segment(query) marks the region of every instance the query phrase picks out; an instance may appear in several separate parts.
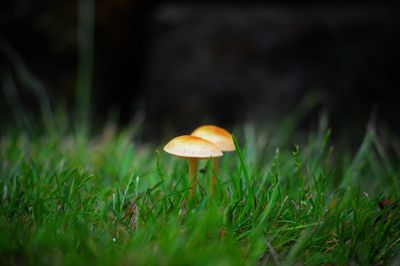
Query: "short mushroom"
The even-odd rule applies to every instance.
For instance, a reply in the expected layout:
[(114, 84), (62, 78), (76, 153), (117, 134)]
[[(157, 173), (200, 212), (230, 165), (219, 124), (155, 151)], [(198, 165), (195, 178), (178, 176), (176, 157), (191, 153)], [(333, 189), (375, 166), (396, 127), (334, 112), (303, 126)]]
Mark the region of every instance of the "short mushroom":
[[(191, 135), (199, 137), (209, 141), (213, 143), (219, 147), (223, 152), (233, 151), (235, 150), (235, 146), (233, 141), (232, 136), (229, 132), (222, 128), (212, 125), (205, 125), (199, 127), (193, 131)], [(215, 174), (216, 175), (217, 162), (216, 158), (212, 158), (212, 173), (211, 190), (211, 194), (212, 198), (214, 194)]]
[(184, 135), (175, 138), (168, 142), (164, 147), (164, 151), (175, 156), (183, 158), (187, 158), (189, 163), (189, 177), (191, 184), (190, 193), (190, 197), (194, 194), (197, 181), (197, 167), (198, 159), (206, 159), (219, 157), (223, 155), (222, 151), (218, 147), (218, 146), (204, 139), (194, 136)]

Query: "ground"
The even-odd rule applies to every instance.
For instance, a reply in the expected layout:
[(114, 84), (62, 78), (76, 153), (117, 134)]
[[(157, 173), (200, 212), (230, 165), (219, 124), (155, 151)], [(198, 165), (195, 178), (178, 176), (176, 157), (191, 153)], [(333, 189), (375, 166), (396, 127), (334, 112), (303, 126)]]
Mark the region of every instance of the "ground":
[(334, 265), (354, 264), (395, 265), (400, 264), (400, 211), (396, 204), (400, 194), (398, 140), (394, 135), (370, 125), (360, 146), (356, 151), (336, 148), (335, 141), (330, 138), (331, 132), (323, 118), (318, 129), (299, 138), (286, 126), (270, 129), (247, 125), (232, 130), (236, 138), (237, 151), (225, 154), (218, 162), (216, 193), (214, 198), (210, 197), (211, 162), (201, 160), (196, 195), (190, 199), (187, 165), (185, 160), (168, 155), (162, 151), (163, 143), (145, 143), (139, 139), (141, 124), (122, 129), (108, 126), (96, 133), (69, 129), (65, 126), (44, 126), (28, 130), (10, 128), (2, 132), (0, 143), (0, 265), (7, 265), (171, 265)]

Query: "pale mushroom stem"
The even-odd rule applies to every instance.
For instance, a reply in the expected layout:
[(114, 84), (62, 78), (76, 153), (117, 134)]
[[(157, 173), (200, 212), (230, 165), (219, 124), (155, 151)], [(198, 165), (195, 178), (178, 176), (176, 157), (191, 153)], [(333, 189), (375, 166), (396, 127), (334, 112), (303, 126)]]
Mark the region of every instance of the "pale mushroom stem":
[(190, 197), (193, 197), (195, 190), (197, 182), (197, 173), (198, 159), (194, 158), (190, 158), (188, 159), (189, 165), (189, 178), (191, 185), (191, 187), (189, 191)]
[(214, 196), (214, 187), (216, 179), (217, 162), (217, 158), (215, 157), (213, 158), (212, 159), (212, 173), (211, 188), (210, 192), (211, 194), (212, 199)]

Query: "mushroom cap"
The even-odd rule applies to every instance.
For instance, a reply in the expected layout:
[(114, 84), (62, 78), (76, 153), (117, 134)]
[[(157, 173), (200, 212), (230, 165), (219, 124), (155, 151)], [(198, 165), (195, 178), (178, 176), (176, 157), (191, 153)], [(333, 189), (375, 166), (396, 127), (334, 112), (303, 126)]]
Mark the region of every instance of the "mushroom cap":
[(218, 147), (218, 146), (211, 142), (199, 137), (186, 135), (182, 135), (184, 136), (179, 136), (173, 139), (167, 143), (164, 147), (164, 151), (175, 156), (185, 158), (193, 158), (204, 159), (216, 157), (220, 157), (223, 155), (222, 151)]
[(233, 141), (232, 136), (229, 132), (222, 128), (212, 125), (205, 125), (199, 127), (195, 130), (193, 131), (191, 135), (199, 137), (207, 140), (213, 143), (219, 147), (223, 152), (233, 151), (235, 150), (235, 146)]

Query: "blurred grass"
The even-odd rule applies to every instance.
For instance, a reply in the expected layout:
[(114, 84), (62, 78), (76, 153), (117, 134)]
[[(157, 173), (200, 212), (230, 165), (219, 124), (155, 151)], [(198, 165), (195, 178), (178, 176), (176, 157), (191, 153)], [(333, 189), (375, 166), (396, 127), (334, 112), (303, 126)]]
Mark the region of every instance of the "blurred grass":
[(249, 124), (234, 130), (238, 152), (225, 154), (219, 166), (215, 199), (209, 198), (208, 191), (211, 176), (210, 161), (200, 161), (199, 188), (193, 201), (188, 199), (187, 163), (183, 160), (171, 157), (161, 151), (162, 145), (156, 146), (137, 141), (142, 126), (140, 122), (120, 131), (110, 124), (97, 134), (84, 136), (68, 129), (70, 124), (64, 111), (57, 111), (51, 130), (45, 128), (26, 131), (17, 127), (2, 133), (0, 141), (0, 265), (80, 265), (84, 264), (105, 265), (288, 265), (352, 264), (396, 265), (400, 263), (400, 223), (399, 208), (381, 210), (377, 203), (384, 198), (399, 199), (399, 159), (395, 152), (398, 141), (385, 142), (378, 129), (370, 125), (358, 152), (354, 154), (346, 150), (337, 151), (333, 147), (326, 117), (322, 115), (318, 130), (309, 134), (301, 144), (290, 143), (296, 135), (293, 117), (288, 117), (281, 128), (259, 129)]

